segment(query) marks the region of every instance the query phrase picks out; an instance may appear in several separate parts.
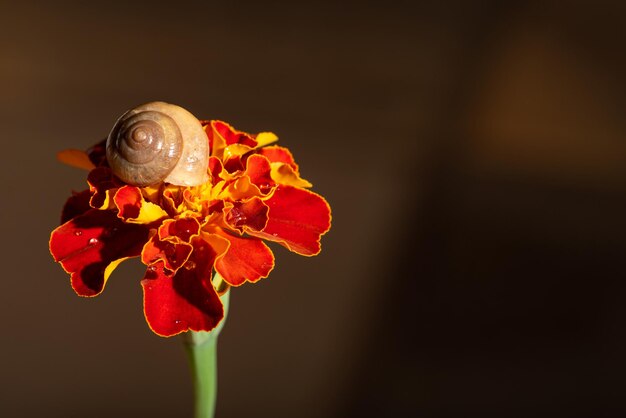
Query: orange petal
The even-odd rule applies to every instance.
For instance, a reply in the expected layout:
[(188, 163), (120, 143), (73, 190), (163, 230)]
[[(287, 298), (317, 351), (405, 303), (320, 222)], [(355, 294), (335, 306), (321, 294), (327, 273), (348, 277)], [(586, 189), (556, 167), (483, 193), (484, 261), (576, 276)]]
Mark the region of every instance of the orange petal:
[(95, 167), (94, 163), (90, 160), (88, 156), (84, 151), (80, 150), (72, 149), (67, 149), (69, 150), (64, 150), (57, 153), (57, 158), (60, 162), (73, 167), (87, 170), (91, 170)]
[(247, 176), (241, 176), (233, 182), (229, 184), (227, 188), (220, 193), (220, 198), (227, 198), (233, 200), (241, 200), (262, 195), (261, 191), (256, 185), (252, 183), (250, 178)]
[(217, 271), (227, 283), (233, 286), (241, 286), (245, 281), (255, 282), (268, 276), (274, 266), (274, 257), (272, 252), (267, 245), (257, 238), (247, 238), (239, 237), (220, 231), (219, 236), (228, 240), (230, 244), (225, 254), (217, 259), (215, 266)]

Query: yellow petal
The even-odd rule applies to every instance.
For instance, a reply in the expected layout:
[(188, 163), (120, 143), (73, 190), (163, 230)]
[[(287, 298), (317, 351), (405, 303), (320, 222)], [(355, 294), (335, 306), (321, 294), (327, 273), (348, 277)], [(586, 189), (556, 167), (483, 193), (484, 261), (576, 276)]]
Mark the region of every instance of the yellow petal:
[(132, 223), (144, 224), (148, 224), (157, 220), (164, 218), (168, 216), (167, 212), (159, 206), (155, 204), (150, 202), (144, 201), (140, 208), (140, 212), (138, 217), (134, 219), (128, 219), (127, 222)]
[(256, 148), (264, 147), (265, 146), (271, 143), (278, 141), (278, 138), (274, 133), (270, 132), (260, 132), (256, 137), (257, 144)]
[(241, 144), (231, 144), (224, 149), (223, 156), (223, 161), (226, 161), (231, 158), (240, 156), (254, 149), (249, 146)]
[(305, 188), (312, 187), (312, 184), (306, 180), (299, 177), (298, 173), (289, 165), (281, 162), (271, 162), (271, 177), (276, 183), (281, 184), (288, 185), (301, 188)]

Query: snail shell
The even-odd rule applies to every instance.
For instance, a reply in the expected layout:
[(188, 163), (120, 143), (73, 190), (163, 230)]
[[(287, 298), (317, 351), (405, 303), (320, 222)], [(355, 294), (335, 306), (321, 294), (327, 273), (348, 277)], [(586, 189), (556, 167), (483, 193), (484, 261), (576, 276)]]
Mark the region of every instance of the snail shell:
[(162, 102), (150, 102), (129, 110), (117, 120), (107, 139), (106, 154), (108, 162), (114, 174), (126, 183), (140, 187), (166, 182), (180, 186), (196, 186), (208, 181), (208, 169), (209, 147), (208, 138), (199, 121), (188, 111), (178, 106)]

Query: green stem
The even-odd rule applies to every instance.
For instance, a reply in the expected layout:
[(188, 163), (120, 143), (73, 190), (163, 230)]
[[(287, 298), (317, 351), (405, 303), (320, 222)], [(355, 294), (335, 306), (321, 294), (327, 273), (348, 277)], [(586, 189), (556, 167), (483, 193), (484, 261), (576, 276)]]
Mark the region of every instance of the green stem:
[(223, 327), (228, 309), (229, 295), (230, 292), (226, 292), (221, 298), (224, 308), (224, 317), (218, 326), (209, 332), (199, 331), (200, 332), (189, 331), (183, 335), (183, 339), (189, 362), (192, 375), (194, 390), (195, 418), (213, 418), (215, 413), (217, 394), (217, 345), (219, 333)]

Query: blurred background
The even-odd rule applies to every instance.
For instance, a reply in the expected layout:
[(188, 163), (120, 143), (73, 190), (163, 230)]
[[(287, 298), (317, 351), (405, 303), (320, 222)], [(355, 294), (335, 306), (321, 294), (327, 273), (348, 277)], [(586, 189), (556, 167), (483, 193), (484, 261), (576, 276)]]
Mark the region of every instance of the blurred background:
[(62, 269), (52, 261), (47, 249), (49, 232), (58, 225), (61, 207), (71, 191), (85, 188), (85, 172), (58, 164), (54, 153), (65, 148), (86, 148), (107, 135), (118, 115), (145, 101), (162, 100), (182, 105), (201, 119), (224, 119), (245, 132), (274, 131), (293, 152), (304, 175), (333, 207), (333, 226), (318, 257), (308, 259), (274, 246), (278, 265), (268, 280), (233, 290), (229, 319), (220, 339), (218, 417), (583, 417), (626, 417), (626, 282), (624, 278), (626, 242), (626, 3), (621, 1), (453, 2), (192, 2), (0, 2), (0, 122), (3, 129), (1, 228), (4, 278), (0, 283), (0, 415), (4, 417), (184, 417), (192, 414), (191, 384), (180, 339), (160, 339), (146, 327), (141, 304), (142, 264), (127, 261), (114, 272), (103, 295), (89, 300), (75, 296)]

